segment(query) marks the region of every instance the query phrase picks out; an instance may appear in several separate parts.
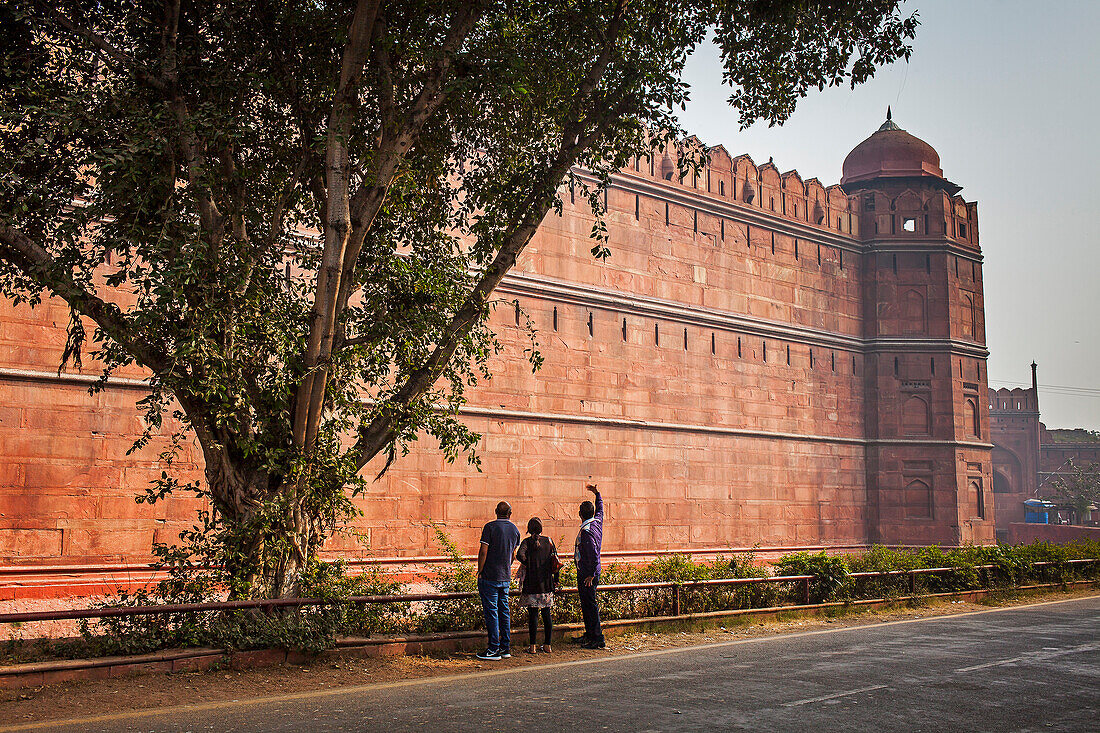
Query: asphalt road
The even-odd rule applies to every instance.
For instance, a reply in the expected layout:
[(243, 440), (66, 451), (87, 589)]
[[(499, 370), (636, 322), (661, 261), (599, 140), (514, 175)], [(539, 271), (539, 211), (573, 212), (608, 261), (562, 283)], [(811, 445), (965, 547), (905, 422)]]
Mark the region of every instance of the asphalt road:
[(977, 613), (749, 639), (619, 657), (594, 652), (592, 659), (541, 667), (486, 672), (226, 704), (187, 707), (117, 719), (87, 719), (51, 729), (67, 731), (384, 731), (388, 733), (416, 730), (461, 731), (814, 731), (1100, 731), (1100, 597)]

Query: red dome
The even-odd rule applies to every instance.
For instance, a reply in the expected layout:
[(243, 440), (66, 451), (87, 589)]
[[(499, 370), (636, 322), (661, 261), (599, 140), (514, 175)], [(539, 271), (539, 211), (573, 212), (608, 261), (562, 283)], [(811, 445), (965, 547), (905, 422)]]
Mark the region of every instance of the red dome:
[(891, 121), (889, 110), (887, 120), (875, 133), (855, 147), (844, 160), (843, 167), (842, 185), (879, 178), (933, 177), (943, 179), (943, 175), (938, 154), (930, 145), (903, 130)]

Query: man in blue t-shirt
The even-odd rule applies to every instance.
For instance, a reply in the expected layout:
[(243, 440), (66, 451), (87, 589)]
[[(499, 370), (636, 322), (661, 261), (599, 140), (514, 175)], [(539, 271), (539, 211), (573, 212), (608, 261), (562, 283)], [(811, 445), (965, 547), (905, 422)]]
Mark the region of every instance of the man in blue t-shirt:
[(510, 520), (511, 506), (502, 500), (496, 507), (496, 520), (487, 523), (482, 531), (478, 562), (478, 588), (483, 607), (488, 637), (488, 649), (476, 656), (481, 659), (498, 660), (510, 657), (510, 623), (509, 590), (512, 566), (516, 549), (520, 541), (520, 531)]

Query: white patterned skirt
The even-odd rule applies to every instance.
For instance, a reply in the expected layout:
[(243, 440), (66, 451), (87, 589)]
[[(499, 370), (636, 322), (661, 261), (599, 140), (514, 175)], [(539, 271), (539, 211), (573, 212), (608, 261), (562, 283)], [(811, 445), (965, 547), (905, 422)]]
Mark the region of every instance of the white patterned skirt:
[(529, 608), (553, 608), (553, 593), (541, 593), (539, 594), (521, 594), (520, 599), (520, 605)]

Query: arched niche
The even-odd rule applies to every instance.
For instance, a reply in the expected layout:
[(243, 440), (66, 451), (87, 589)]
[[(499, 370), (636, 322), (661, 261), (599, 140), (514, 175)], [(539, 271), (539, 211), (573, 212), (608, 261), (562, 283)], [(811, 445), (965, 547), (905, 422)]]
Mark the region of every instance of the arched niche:
[(906, 435), (930, 435), (930, 405), (926, 399), (917, 395), (911, 395), (904, 402), (902, 408), (902, 432)]
[(976, 437), (981, 437), (981, 430), (980, 415), (977, 404), (975, 399), (968, 397), (965, 401), (964, 412), (967, 428), (971, 436)]
[(926, 306), (924, 294), (915, 289), (909, 289), (902, 295), (902, 333), (907, 334), (923, 334), (926, 330)]
[(906, 518), (913, 519), (932, 519), (934, 514), (933, 495), (931, 485), (919, 478), (911, 481), (905, 486), (903, 500)]

